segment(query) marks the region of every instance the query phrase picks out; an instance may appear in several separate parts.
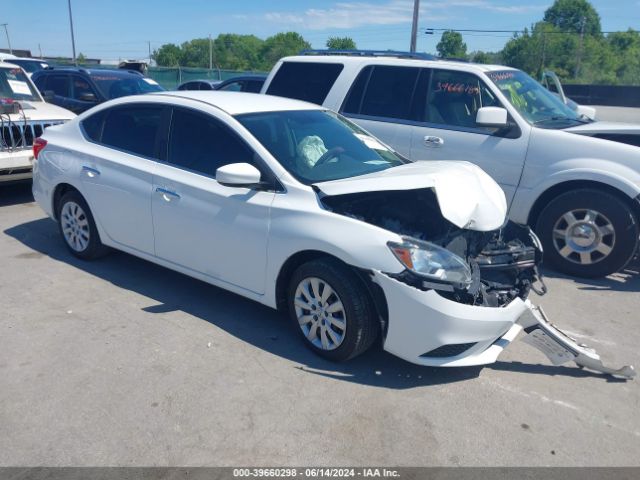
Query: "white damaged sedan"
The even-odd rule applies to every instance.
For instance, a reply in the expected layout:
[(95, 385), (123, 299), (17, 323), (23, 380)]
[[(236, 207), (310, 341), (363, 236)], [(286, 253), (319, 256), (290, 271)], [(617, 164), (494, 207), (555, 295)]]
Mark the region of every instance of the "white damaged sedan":
[(529, 342), (546, 353), (556, 365), (571, 360), (594, 369), (626, 377), (634, 376), (632, 366), (616, 370), (604, 368), (595, 352), (580, 346), (552, 326), (526, 298), (532, 289), (543, 289), (537, 270), (542, 254), (538, 240), (527, 227), (505, 222), (506, 204), (503, 192), (480, 168), (465, 162), (410, 162), (343, 117), (312, 104), (262, 95), (221, 92), (170, 92), (127, 97), (101, 104), (65, 125), (50, 128), (34, 144), (34, 196), (42, 208), (55, 220), (71, 253), (83, 259), (97, 258), (113, 247), (287, 312), (304, 342), (317, 353), (332, 360), (347, 360), (367, 350), (379, 338), (385, 350), (416, 364), (436, 366), (459, 366), (491, 363), (524, 328)]

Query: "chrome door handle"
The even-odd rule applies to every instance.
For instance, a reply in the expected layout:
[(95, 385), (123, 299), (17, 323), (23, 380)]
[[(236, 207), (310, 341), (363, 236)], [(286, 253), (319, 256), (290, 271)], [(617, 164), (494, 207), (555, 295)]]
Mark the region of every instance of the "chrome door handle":
[(179, 194), (173, 191), (161, 187), (157, 187), (155, 191), (161, 194), (163, 199), (168, 202), (172, 201), (173, 199), (177, 200), (181, 198)]
[(82, 170), (86, 176), (90, 178), (94, 178), (100, 175), (100, 171), (94, 168), (86, 166), (82, 166)]
[(444, 144), (444, 139), (440, 137), (434, 136), (425, 136), (424, 139), (425, 146), (437, 148), (438, 147), (442, 147)]

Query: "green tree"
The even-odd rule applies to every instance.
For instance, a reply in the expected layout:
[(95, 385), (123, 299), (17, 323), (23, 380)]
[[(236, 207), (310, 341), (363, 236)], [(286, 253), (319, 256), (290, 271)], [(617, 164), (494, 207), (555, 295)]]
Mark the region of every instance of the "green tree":
[(553, 25), (561, 31), (581, 33), (584, 21), (584, 33), (590, 35), (601, 35), (601, 27), (600, 16), (588, 0), (555, 0), (554, 4), (545, 12), (544, 21)]
[(482, 64), (502, 64), (502, 59), (501, 52), (494, 52), (474, 51), (469, 54), (469, 57), (472, 62)]
[(326, 43), (326, 47), (331, 50), (353, 50), (357, 49), (355, 41), (349, 37), (329, 37)]
[(80, 52), (77, 56), (76, 58), (77, 62), (81, 64), (86, 62), (86, 56), (82, 53)]
[(303, 50), (310, 49), (311, 45), (299, 34), (295, 32), (288, 32), (284, 33), (279, 33), (266, 39), (263, 44), (260, 50), (261, 60), (259, 64), (256, 68), (264, 70), (270, 70), (273, 66), (280, 58), (297, 54)]
[(440, 42), (435, 46), (440, 57), (445, 58), (454, 58), (465, 59), (467, 56), (467, 45), (464, 43), (462, 35), (458, 32), (448, 30), (443, 33)]
[(625, 32), (617, 32), (608, 35), (606, 40), (611, 50), (611, 55), (616, 59), (615, 76), (618, 84), (629, 85), (640, 85), (640, 32), (630, 29)]
[(171, 43), (169, 44), (162, 45), (159, 49), (155, 50), (152, 56), (158, 66), (172, 67), (180, 65), (182, 51), (181, 51), (180, 47)]

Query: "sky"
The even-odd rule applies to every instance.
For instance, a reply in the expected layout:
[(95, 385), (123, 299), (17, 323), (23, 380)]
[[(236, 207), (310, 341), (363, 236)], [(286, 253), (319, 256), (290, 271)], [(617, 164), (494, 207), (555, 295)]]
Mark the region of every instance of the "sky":
[[(222, 33), (252, 34), (264, 38), (281, 31), (297, 31), (316, 48), (323, 48), (329, 36), (351, 36), (356, 42), (359, 49), (408, 50), (410, 37), (413, 0), (270, 0), (71, 0), (77, 52), (95, 59), (148, 58), (149, 42), (153, 50), (165, 43), (176, 43)], [(553, 0), (421, 0), (419, 28), (519, 30), (541, 19)], [(71, 56), (71, 46), (67, 0), (0, 0), (0, 23), (7, 23), (12, 47), (16, 49), (29, 49), (35, 57), (41, 48), (44, 56)], [(591, 0), (602, 17), (603, 31), (625, 30), (630, 27), (640, 31), (640, 0)], [(509, 34), (472, 33), (463, 35), (469, 50), (499, 50), (509, 38)], [(434, 35), (419, 34), (418, 51), (434, 52), (440, 37), (440, 31)], [(0, 48), (7, 48), (7, 40), (0, 28)]]

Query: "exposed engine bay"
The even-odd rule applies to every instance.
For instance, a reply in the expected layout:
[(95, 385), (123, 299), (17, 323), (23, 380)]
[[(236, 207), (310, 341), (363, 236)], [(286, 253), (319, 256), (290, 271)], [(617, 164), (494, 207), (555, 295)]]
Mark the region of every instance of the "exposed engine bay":
[(463, 289), (426, 281), (419, 275), (407, 269), (394, 278), (423, 290), (436, 289), (440, 295), (460, 303), (483, 306), (496, 307), (506, 305), (516, 298), (526, 299), (533, 287), (540, 294), (547, 292), (537, 267), (542, 262), (542, 249), (537, 238), (528, 227), (508, 222), (499, 230), (483, 232), (459, 228), (443, 217), (434, 191), (429, 188), (414, 190), (365, 192), (323, 197), (321, 202), (331, 211), (367, 222), (403, 236), (429, 242), (445, 248), (465, 260), (471, 268), (473, 277), (471, 285)]

